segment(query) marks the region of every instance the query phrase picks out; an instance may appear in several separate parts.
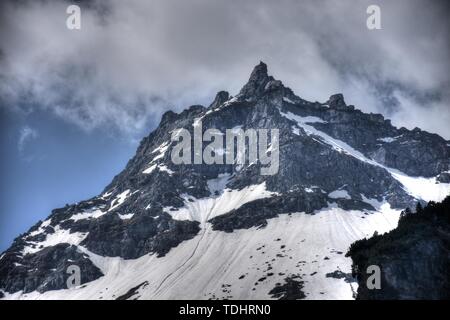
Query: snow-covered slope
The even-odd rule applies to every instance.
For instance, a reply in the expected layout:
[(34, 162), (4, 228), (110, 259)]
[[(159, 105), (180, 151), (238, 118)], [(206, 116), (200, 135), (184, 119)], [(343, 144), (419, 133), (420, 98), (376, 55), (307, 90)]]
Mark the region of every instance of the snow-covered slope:
[(126, 293), (129, 289), (146, 282), (147, 286), (137, 291), (133, 298), (150, 299), (204, 299), (209, 298), (260, 299), (272, 298), (269, 292), (286, 278), (294, 275), (300, 275), (303, 281), (307, 299), (352, 299), (357, 286), (356, 282), (347, 282), (345, 278), (337, 279), (328, 275), (337, 270), (349, 275), (351, 271), (351, 260), (344, 256), (350, 244), (356, 240), (372, 235), (376, 231), (382, 233), (390, 230), (396, 226), (399, 212), (388, 208), (379, 212), (366, 213), (359, 211), (345, 211), (331, 204), (330, 207), (314, 214), (296, 213), (272, 219), (264, 229), (253, 228), (228, 233), (213, 231), (209, 225), (205, 225), (201, 232), (194, 238), (184, 242), (168, 253), (165, 257), (159, 258), (154, 254), (131, 260), (102, 257), (80, 247), (102, 271), (106, 275), (82, 287), (68, 290), (47, 291), (43, 295), (36, 292), (25, 294), (19, 292), (7, 295), (6, 299), (114, 299)]

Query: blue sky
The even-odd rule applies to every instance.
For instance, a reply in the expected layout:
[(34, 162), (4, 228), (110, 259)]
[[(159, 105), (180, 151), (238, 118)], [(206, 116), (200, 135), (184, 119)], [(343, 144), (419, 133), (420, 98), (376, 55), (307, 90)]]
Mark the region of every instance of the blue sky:
[(438, 0), (376, 0), (381, 10), (381, 30), (370, 30), (366, 27), (367, 7), (373, 4), (373, 0), (323, 0), (317, 7), (317, 0), (287, 0), (279, 1), (141, 0), (75, 1), (81, 5), (81, 30), (69, 30), (66, 26), (66, 8), (73, 1), (57, 0), (2, 0), (0, 6), (0, 250), (6, 249), (15, 237), (49, 215), (52, 209), (97, 195), (125, 165), (134, 154), (140, 140), (157, 126), (163, 112), (169, 109), (179, 111), (193, 104), (209, 105), (217, 91), (225, 90), (235, 95), (247, 80), (254, 66), (261, 60), (268, 64), (269, 73), (307, 100), (325, 102), (332, 94), (343, 93), (347, 103), (365, 112), (381, 113), (399, 127), (418, 127), (450, 139), (450, 37), (449, 2)]
[[(62, 207), (67, 203), (73, 203), (99, 194), (112, 178), (124, 168), (129, 158), (133, 156), (137, 145), (136, 140), (126, 140), (102, 129), (86, 132), (75, 125), (66, 123), (47, 113), (33, 113), (24, 119), (2, 108), (1, 113), (0, 153), (2, 154), (0, 172), (1, 177), (0, 192), (0, 251), (5, 250), (16, 236), (25, 231), (39, 220), (47, 217), (54, 208)], [(36, 133), (22, 141), (22, 146), (19, 145), (25, 127)]]

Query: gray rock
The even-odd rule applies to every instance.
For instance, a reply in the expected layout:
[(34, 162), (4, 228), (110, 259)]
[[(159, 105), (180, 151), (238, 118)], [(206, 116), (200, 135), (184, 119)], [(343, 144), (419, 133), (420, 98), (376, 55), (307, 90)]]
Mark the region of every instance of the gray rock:
[(91, 262), (89, 258), (75, 247), (65, 243), (62, 243), (55, 246), (45, 248), (35, 253), (26, 255), (22, 258), (11, 252), (6, 252), (0, 264), (0, 287), (5, 291), (10, 293), (22, 290), (25, 294), (34, 291), (42, 292), (67, 288), (66, 282), (69, 275), (67, 272), (69, 265), (75, 265), (79, 267), (81, 272), (80, 276), (81, 284), (89, 282), (103, 276), (102, 272)]

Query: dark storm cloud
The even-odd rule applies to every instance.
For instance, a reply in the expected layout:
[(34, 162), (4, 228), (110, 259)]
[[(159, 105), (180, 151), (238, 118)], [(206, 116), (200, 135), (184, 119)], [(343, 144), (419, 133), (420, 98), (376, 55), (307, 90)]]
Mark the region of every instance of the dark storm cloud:
[[(343, 92), (347, 101), (368, 112), (380, 112), (393, 119), (394, 125), (412, 127), (417, 126), (450, 139), (450, 128), (449, 37), (448, 7), (447, 2), (418, 0), (376, 1), (242, 1), (180, 0), (126, 1), (113, 0), (109, 1), (79, 1), (82, 11), (82, 30), (70, 31), (65, 26), (67, 1), (23, 1), (18, 4), (3, 4), (1, 36), (2, 66), (0, 70), (2, 98), (9, 107), (30, 113), (35, 108), (43, 108), (88, 130), (100, 126), (112, 126), (132, 135), (169, 108), (179, 110), (193, 103), (207, 104), (218, 90), (227, 90), (234, 95), (246, 80), (253, 66), (261, 60), (269, 64), (269, 71), (305, 99), (324, 101), (333, 93)], [(381, 6), (382, 30), (369, 31), (366, 27), (366, 9), (371, 3)]]

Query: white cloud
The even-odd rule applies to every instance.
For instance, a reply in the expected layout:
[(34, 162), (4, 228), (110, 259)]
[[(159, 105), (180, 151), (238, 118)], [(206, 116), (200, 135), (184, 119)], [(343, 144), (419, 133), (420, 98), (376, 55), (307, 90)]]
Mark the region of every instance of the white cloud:
[[(441, 120), (448, 118), (450, 98), (444, 93), (450, 91), (449, 68), (449, 31), (446, 13), (441, 2), (422, 0), (377, 1), (381, 8), (383, 30), (369, 31), (366, 27), (366, 8), (373, 1), (296, 1), (292, 0), (268, 1), (153, 0), (107, 1), (82, 2), (82, 30), (70, 31), (65, 27), (66, 1), (27, 1), (12, 5), (4, 4), (1, 10), (4, 27), (0, 28), (2, 63), (0, 74), (3, 83), (0, 94), (11, 108), (45, 109), (87, 130), (110, 125), (126, 135), (138, 132), (168, 109), (180, 110), (191, 104), (208, 104), (218, 90), (227, 90), (234, 95), (245, 82), (253, 66), (262, 60), (267, 63), (272, 74), (283, 81), (305, 99), (324, 101), (333, 93), (343, 92), (348, 102), (365, 111), (384, 113), (401, 126), (422, 127), (450, 139), (450, 128)], [(393, 106), (380, 99), (380, 94), (386, 94), (396, 102)], [(424, 103), (424, 96), (435, 97)]]
[(25, 126), (21, 128), (19, 135), (18, 144), (17, 144), (19, 152), (22, 154), (24, 152), (26, 145), (39, 136), (37, 131), (28, 126)]

